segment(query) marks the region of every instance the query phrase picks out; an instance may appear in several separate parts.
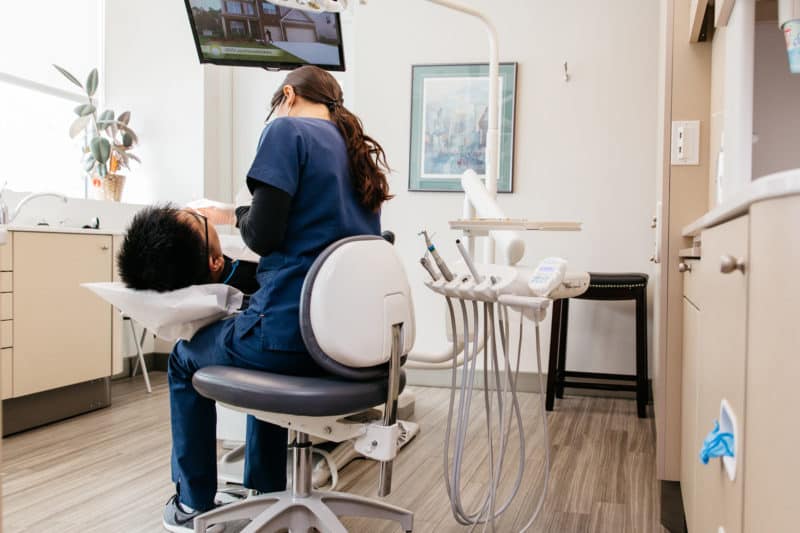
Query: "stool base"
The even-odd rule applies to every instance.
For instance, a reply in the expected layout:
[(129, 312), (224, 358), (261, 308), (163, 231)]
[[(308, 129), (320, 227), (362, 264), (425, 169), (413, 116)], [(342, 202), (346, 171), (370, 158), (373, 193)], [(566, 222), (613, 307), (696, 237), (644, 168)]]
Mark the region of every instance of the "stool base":
[(243, 501), (226, 505), (203, 514), (195, 519), (195, 533), (205, 533), (212, 530), (214, 525), (233, 521), (252, 520), (240, 533), (267, 533), (288, 529), (292, 531), (307, 531), (314, 527), (322, 533), (348, 533), (338, 516), (349, 516), (390, 520), (398, 522), (405, 532), (413, 531), (413, 513), (409, 511), (393, 505), (351, 494), (335, 492), (313, 492), (305, 497), (297, 497), (291, 490), (248, 498)]

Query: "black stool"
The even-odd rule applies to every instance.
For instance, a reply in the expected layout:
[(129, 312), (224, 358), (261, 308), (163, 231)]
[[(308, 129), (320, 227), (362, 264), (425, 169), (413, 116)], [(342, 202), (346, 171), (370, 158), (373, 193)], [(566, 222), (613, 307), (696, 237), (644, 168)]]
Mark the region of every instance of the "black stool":
[[(546, 397), (546, 409), (552, 412), (554, 405), (554, 397), (563, 398), (564, 387), (636, 392), (638, 415), (641, 419), (647, 417), (646, 407), (648, 402), (647, 325), (647, 291), (648, 275), (640, 273), (608, 274), (590, 273), (590, 284), (588, 290), (577, 299), (614, 301), (621, 300), (636, 300), (636, 375), (609, 374), (589, 372), (566, 371), (567, 338), (569, 305), (569, 299), (556, 300), (553, 306), (551, 335)], [(634, 382), (635, 384), (585, 382), (581, 381), (567, 381), (567, 378), (585, 378), (611, 381)]]

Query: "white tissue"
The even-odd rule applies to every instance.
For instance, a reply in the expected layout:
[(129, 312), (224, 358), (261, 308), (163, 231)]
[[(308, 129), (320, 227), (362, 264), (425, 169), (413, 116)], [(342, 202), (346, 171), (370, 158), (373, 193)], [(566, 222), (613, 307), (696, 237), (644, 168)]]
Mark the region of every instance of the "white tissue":
[(126, 287), (120, 282), (106, 283), (86, 283), (82, 285), (101, 297), (125, 315), (136, 321), (162, 339), (172, 342), (181, 339), (190, 340), (199, 329), (221, 319), (234, 315), (242, 306), (243, 294), (231, 286), (219, 284), (196, 285), (170, 292), (138, 291)]

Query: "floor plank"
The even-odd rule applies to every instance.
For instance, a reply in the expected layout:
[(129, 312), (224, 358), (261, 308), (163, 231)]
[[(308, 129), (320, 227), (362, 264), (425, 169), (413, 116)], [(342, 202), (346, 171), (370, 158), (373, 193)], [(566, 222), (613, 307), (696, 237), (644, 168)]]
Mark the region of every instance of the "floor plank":
[[(168, 395), (165, 373), (153, 372), (153, 394), (146, 394), (141, 378), (113, 382), (113, 407), (3, 439), (3, 530), (9, 533), (37, 531), (150, 533), (161, 531), (160, 516), (164, 504), (173, 491), (169, 469), (170, 437)], [(548, 415), (552, 453), (550, 484), (542, 513), (531, 531), (569, 533), (608, 532), (661, 533), (655, 471), (655, 446), (652, 420), (637, 419), (635, 402), (627, 400), (569, 396), (557, 403), (557, 410)], [(396, 459), (393, 491), (387, 501), (414, 510), (417, 533), (468, 531), (453, 519), (443, 477), (444, 428), (446, 424), (449, 390), (411, 387), (416, 396), (416, 419), (422, 431)], [(520, 400), (525, 436), (525, 471), (519, 495), (497, 523), (497, 532), (517, 531), (527, 522), (541, 492), (544, 456), (538, 394), (521, 394)], [(489, 451), (485, 441), (485, 415), (481, 398), (476, 396), (470, 416), (475, 432), (466, 448), (461, 476), (465, 506), (469, 511), (479, 507), (485, 496)], [(379, 469), (374, 463), (359, 459), (340, 472), (339, 490), (375, 497)], [(515, 482), (519, 449), (516, 431), (512, 431), (497, 500), (503, 501)], [(361, 519), (344, 519), (349, 531), (368, 533), (398, 531), (398, 526)]]

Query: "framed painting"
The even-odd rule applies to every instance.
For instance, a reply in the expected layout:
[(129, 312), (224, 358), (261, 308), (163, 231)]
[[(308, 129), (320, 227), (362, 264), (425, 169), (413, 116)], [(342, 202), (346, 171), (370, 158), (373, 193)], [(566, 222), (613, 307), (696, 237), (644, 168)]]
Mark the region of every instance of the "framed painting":
[[(486, 171), (486, 142), (488, 127), (488, 64), (464, 64), (460, 65), (417, 65), (412, 67), (411, 131), (409, 176), (409, 191), (424, 191), (457, 192), (462, 191), (460, 179), (464, 171), (471, 169), (484, 179)], [(512, 192), (514, 133), (517, 63), (501, 63), (500, 68), (499, 159), (498, 192)]]

